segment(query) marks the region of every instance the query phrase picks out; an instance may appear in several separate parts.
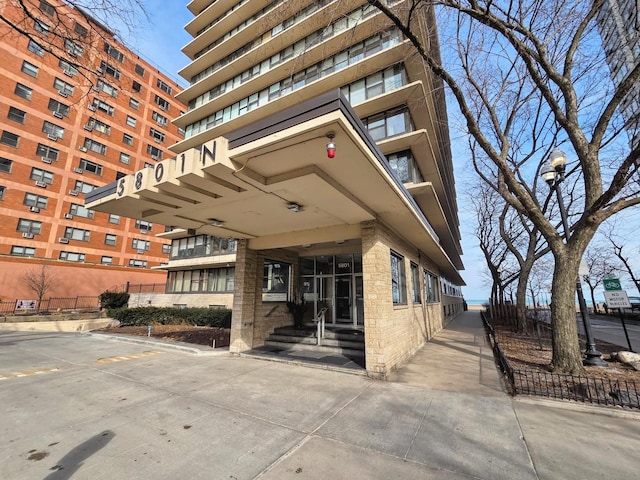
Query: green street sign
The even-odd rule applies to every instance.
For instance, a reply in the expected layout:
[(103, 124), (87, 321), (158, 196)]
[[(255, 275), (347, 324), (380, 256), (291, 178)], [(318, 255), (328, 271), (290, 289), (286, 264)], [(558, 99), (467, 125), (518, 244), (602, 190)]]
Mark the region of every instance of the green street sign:
[(603, 283), (605, 291), (617, 291), (622, 290), (621, 284), (619, 279), (611, 278), (607, 279), (605, 279)]

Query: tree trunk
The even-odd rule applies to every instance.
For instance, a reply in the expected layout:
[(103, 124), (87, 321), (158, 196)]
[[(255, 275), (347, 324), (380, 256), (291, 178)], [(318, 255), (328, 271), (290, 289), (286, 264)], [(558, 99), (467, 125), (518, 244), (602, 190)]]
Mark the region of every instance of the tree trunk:
[(527, 283), (526, 279), (529, 273), (521, 273), (519, 277), (516, 293), (516, 306), (517, 328), (518, 332), (522, 333), (526, 333), (526, 289)]
[(552, 289), (552, 309), (551, 313), (553, 354), (552, 361), (552, 367), (555, 371), (574, 374), (584, 374), (583, 360), (578, 338), (576, 310), (576, 282), (579, 266), (579, 256), (571, 255), (572, 252), (565, 252), (561, 254), (555, 254), (556, 266), (554, 270)]

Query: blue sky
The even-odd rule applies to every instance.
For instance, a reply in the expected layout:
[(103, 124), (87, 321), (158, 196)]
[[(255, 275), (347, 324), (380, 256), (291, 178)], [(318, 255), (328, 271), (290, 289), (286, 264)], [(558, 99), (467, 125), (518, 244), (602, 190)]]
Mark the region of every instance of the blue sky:
[[(187, 1), (146, 0), (150, 19), (130, 36), (126, 30), (121, 31), (123, 41), (148, 61), (157, 66), (165, 73), (186, 87), (186, 82), (180, 78), (177, 72), (188, 64), (188, 58), (181, 52), (181, 48), (189, 42), (191, 38), (184, 30), (184, 26), (194, 18), (186, 7)], [(452, 148), (456, 173), (456, 183), (458, 191), (458, 202), (460, 214), (463, 256), (466, 271), (460, 272), (468, 285), (462, 289), (466, 299), (488, 299), (490, 287), (484, 276), (485, 264), (474, 233), (475, 219), (468, 211), (465, 199), (461, 193), (468, 181), (460, 172), (469, 171), (465, 152), (466, 148), (466, 138), (460, 138), (458, 133), (452, 132)]]

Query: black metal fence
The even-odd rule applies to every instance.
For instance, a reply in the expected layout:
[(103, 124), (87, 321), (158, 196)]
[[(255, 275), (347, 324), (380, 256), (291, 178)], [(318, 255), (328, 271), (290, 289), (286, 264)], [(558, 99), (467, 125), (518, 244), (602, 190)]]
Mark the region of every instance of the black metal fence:
[(62, 297), (45, 299), (39, 302), (35, 301), (17, 300), (9, 302), (0, 302), (0, 314), (5, 315), (12, 315), (46, 313), (50, 313), (62, 311), (95, 311), (100, 309), (99, 296), (78, 296), (76, 297), (60, 298)]
[[(486, 330), (490, 338), (496, 360), (506, 379), (512, 395), (529, 395), (603, 405), (616, 406), (631, 408), (640, 408), (640, 382), (606, 378), (548, 372), (534, 369), (514, 369), (504, 352), (500, 343), (498, 332), (502, 325), (493, 326), (483, 311), (482, 317)], [(528, 345), (537, 344), (540, 350), (550, 348), (551, 328), (546, 322), (538, 320), (526, 330), (532, 333), (526, 334), (521, 334), (522, 342)], [(508, 340), (512, 342), (518, 342), (518, 337)], [(515, 345), (509, 345), (511, 349)]]
[(147, 293), (165, 293), (165, 289), (166, 285), (163, 283), (161, 284), (126, 284), (122, 291), (132, 294)]

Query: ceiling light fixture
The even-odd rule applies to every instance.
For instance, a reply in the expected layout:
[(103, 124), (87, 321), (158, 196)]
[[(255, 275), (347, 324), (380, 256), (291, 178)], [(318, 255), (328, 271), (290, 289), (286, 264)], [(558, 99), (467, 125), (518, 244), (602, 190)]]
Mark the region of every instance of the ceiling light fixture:
[(303, 207), (300, 205), (294, 202), (291, 202), (287, 204), (287, 208), (291, 211), (296, 213), (299, 212), (303, 210)]
[(225, 222), (224, 221), (212, 218), (207, 220), (211, 226), (219, 227), (221, 227), (223, 226)]

